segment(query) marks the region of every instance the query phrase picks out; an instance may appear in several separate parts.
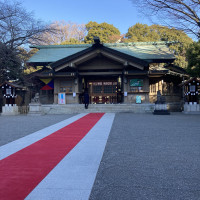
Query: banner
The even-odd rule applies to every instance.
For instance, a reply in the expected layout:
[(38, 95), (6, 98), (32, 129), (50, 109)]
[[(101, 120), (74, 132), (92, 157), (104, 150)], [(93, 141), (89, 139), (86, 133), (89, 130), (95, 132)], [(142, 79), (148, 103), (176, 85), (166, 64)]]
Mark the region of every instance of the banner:
[(39, 90), (53, 90), (54, 88), (54, 80), (51, 78), (47, 78), (49, 79), (40, 79), (45, 85)]

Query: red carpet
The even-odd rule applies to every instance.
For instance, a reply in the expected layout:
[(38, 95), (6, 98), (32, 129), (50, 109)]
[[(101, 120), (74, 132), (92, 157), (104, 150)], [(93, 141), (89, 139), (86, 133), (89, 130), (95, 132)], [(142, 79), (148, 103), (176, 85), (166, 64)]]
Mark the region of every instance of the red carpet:
[(47, 175), (78, 143), (90, 130), (100, 119), (104, 114), (100, 113), (91, 113), (67, 126), (61, 129), (37, 142), (4, 159), (0, 161), (0, 200), (21, 200), (25, 198)]

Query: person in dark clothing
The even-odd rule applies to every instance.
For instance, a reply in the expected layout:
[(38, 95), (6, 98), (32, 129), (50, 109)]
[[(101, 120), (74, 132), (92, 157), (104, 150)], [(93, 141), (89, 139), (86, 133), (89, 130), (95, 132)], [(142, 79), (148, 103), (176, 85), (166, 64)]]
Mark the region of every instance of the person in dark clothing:
[(87, 90), (85, 90), (84, 95), (84, 99), (85, 109), (88, 109), (89, 101), (89, 95)]

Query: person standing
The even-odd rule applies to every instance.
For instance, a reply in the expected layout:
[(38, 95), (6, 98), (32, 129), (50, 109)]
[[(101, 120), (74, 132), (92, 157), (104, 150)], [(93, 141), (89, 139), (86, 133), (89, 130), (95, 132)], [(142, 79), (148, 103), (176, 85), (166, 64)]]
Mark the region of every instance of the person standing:
[(84, 99), (85, 109), (88, 109), (89, 101), (89, 96), (87, 88), (84, 93)]

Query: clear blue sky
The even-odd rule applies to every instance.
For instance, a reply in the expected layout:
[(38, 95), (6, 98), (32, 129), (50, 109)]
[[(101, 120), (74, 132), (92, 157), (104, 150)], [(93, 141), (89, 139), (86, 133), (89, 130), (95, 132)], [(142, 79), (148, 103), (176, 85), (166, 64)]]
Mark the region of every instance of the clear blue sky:
[(150, 21), (141, 15), (134, 6), (129, 0), (21, 0), (24, 7), (29, 11), (34, 11), (35, 17), (40, 19), (46, 22), (61, 21), (61, 20), (74, 22), (80, 24), (86, 24), (90, 21), (95, 21), (99, 23), (106, 22), (113, 25), (119, 29), (122, 34), (126, 33), (129, 27), (134, 25), (138, 22), (143, 23), (150, 25)]

